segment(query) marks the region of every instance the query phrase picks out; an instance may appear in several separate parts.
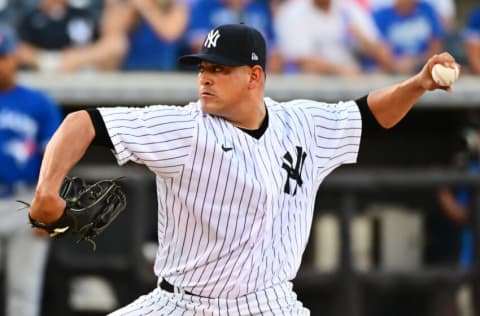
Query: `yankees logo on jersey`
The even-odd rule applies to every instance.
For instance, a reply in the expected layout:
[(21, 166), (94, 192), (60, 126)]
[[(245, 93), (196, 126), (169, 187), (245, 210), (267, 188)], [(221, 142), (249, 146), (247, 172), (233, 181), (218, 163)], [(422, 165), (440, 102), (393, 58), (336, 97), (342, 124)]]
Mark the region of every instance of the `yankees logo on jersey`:
[[(157, 174), (159, 249), (155, 264), (156, 274), (183, 289), (205, 299), (201, 306), (196, 306), (197, 311), (208, 308), (208, 298), (219, 298), (222, 303), (277, 285), (294, 278), (307, 242), (312, 218), (315, 194), (322, 179), (341, 164), (355, 161), (359, 145), (361, 124), (358, 108), (354, 102), (342, 103), (334, 107), (311, 101), (294, 101), (284, 104), (265, 99), (269, 118), (268, 128), (260, 139), (254, 138), (223, 119), (202, 114), (198, 103), (183, 107), (154, 106), (146, 109), (126, 109), (106, 108), (100, 109), (112, 138), (119, 163), (123, 164), (130, 160), (144, 164)], [(295, 305), (294, 293), (283, 287), (274, 296), (264, 292), (263, 303), (254, 297), (249, 297), (247, 304), (267, 313), (275, 306), (290, 302)], [(220, 315), (227, 315), (232, 306), (225, 306)]]
[[(285, 193), (295, 195), (297, 190), (297, 186), (301, 187), (303, 183), (302, 179), (302, 175), (301, 175), (305, 159), (307, 155), (300, 146), (297, 146), (297, 159), (295, 164), (293, 164), (292, 156), (288, 151), (284, 156), (284, 162), (281, 167), (286, 170), (288, 178), (285, 183), (284, 190)], [(296, 182), (294, 189), (292, 191), (290, 184), (290, 178)]]

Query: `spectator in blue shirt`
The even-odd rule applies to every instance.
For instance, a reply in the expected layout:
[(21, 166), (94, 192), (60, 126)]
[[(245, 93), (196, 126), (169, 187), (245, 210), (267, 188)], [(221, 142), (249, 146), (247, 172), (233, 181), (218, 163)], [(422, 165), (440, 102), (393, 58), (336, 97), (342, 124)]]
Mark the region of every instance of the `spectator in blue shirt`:
[(0, 314), (10, 316), (40, 316), (40, 303), (43, 280), (43, 272), (47, 257), (49, 244), (47, 239), (35, 236), (30, 228), (24, 224), (28, 222), (27, 213), (14, 211), (20, 207), (16, 200), (31, 201), (39, 172), (42, 155), (48, 141), (61, 121), (61, 115), (59, 107), (52, 100), (42, 93), (17, 84), (15, 78), (18, 63), (15, 55), (16, 43), (13, 30), (1, 24), (0, 29), (0, 212), (2, 219), (0, 223), (0, 252), (4, 260), (5, 265), (1, 267), (5, 274), (6, 312)]
[(107, 0), (105, 10), (115, 12), (115, 18), (120, 28), (128, 40), (128, 48), (126, 54), (120, 67), (124, 70), (139, 71), (171, 71), (177, 69), (177, 60), (180, 54), (181, 43), (180, 40), (184, 34), (188, 21), (189, 13), (187, 0), (166, 0), (162, 1), (154, 0)]
[(198, 52), (207, 33), (213, 28), (222, 24), (231, 24), (244, 23), (257, 29), (262, 33), (266, 40), (267, 44), (268, 61), (267, 68), (267, 72), (278, 72), (282, 71), (283, 65), (283, 61), (277, 48), (273, 25), (273, 19), (269, 4), (265, 1), (243, 0), (206, 0), (202, 1), (197, 1), (193, 6), (191, 11), (190, 22), (186, 36), (187, 45), (192, 52)]
[(480, 5), (477, 5), (469, 14), (463, 34), (464, 41), (465, 45), (465, 50), (469, 68), (475, 74), (480, 74)]
[(391, 54), (391, 68), (396, 73), (405, 74), (409, 74), (418, 70), (431, 55), (441, 52), (443, 47), (444, 30), (439, 17), (435, 10), (429, 4), (416, 0), (395, 0), (394, 5), (385, 7), (374, 12), (374, 18), (384, 40), (390, 48)]

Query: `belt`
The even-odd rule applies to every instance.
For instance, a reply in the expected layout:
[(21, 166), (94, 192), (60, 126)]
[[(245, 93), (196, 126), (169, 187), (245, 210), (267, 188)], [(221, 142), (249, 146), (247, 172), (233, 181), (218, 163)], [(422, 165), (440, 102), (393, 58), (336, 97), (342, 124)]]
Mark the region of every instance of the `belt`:
[[(168, 282), (167, 282), (164, 278), (160, 284), (160, 287), (161, 289), (171, 293), (176, 293), (175, 288), (180, 289), (180, 288), (173, 285)], [(181, 290), (180, 293), (182, 293), (182, 292), (189, 295), (198, 296), (198, 295), (192, 293), (187, 291)]]

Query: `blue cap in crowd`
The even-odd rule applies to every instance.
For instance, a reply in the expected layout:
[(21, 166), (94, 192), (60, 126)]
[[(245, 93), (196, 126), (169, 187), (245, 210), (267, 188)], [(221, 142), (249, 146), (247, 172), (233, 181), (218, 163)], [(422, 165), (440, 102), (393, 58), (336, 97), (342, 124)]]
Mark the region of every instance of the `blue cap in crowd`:
[(12, 28), (8, 26), (4, 25), (0, 25), (0, 55), (7, 55), (11, 53), (15, 50), (16, 46), (16, 37)]

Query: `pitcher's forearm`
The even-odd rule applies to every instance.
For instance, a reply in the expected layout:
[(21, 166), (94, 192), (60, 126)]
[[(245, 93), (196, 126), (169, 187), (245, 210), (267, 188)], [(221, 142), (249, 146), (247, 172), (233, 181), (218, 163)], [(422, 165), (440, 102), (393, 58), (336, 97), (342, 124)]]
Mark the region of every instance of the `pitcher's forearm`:
[(82, 158), (93, 139), (95, 135), (95, 131), (89, 115), (86, 111), (79, 111), (68, 115), (58, 129), (48, 144), (45, 153), (42, 163), (37, 188), (37, 195), (57, 194), (62, 182), (64, 178), (75, 164)]
[(388, 87), (372, 91), (368, 96), (367, 102), (372, 113), (380, 125), (385, 128), (390, 128), (396, 125), (408, 112), (425, 92), (440, 89), (451, 92), (453, 89), (449, 86), (439, 86), (433, 79), (431, 73), (433, 66), (438, 63), (452, 68), (456, 67), (460, 67), (449, 53), (443, 53), (441, 54), (432, 56), (423, 67), (421, 71), (415, 75), (397, 84), (394, 84)]
[(418, 100), (427, 90), (422, 86), (420, 76), (418, 75), (405, 80), (407, 81), (384, 88), (372, 91), (368, 97), (368, 102), (370, 109), (381, 126), (385, 128), (390, 128), (397, 124), (408, 112)]

